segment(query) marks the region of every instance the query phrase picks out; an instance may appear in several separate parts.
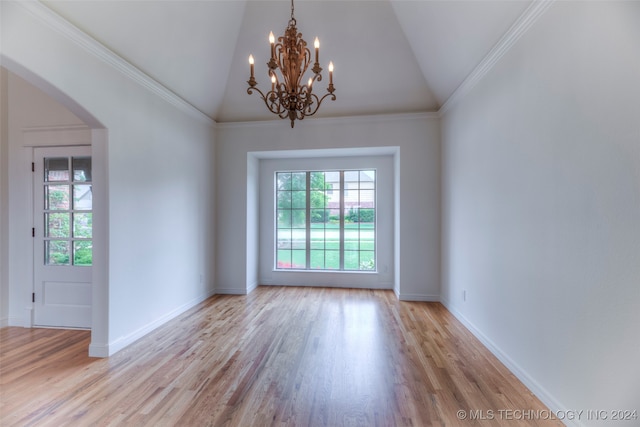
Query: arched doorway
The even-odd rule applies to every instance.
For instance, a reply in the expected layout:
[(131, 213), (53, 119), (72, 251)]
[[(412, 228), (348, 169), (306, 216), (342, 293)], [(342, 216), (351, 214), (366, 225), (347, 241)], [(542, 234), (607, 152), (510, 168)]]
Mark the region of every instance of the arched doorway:
[[(108, 134), (106, 129), (95, 116), (59, 89), (51, 84), (47, 80), (7, 57), (0, 55), (0, 64), (9, 72), (15, 74), (46, 94), (78, 117), (86, 126), (87, 141), (90, 145), (93, 167), (92, 175), (93, 189), (93, 268), (91, 275), (91, 319), (90, 324), (92, 337), (89, 352), (90, 356), (107, 357), (108, 327), (108, 205), (107, 182)], [(29, 286), (33, 287), (33, 281), (22, 280), (13, 280), (20, 285), (13, 285), (10, 291), (15, 293), (11, 298), (20, 300), (19, 305), (26, 307), (34, 303), (29, 298), (32, 294)], [(33, 243), (15, 245), (24, 253), (19, 256), (30, 257), (33, 252), (29, 253), (29, 248), (33, 248)], [(24, 313), (23, 326), (32, 327), (33, 317)], [(9, 228), (14, 228), (15, 214), (9, 217)], [(20, 236), (16, 239), (28, 239), (28, 236)], [(21, 176), (11, 178), (23, 180)], [(11, 161), (23, 159), (8, 159)], [(20, 183), (23, 188), (27, 185)], [(39, 145), (35, 143), (31, 147)]]

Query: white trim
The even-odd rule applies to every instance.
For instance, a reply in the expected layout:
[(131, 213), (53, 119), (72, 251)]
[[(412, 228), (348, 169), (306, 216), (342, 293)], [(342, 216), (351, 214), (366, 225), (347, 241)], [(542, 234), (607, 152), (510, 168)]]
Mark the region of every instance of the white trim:
[[(418, 112), (416, 113), (384, 114), (334, 117), (322, 117), (309, 119), (302, 122), (301, 126), (318, 124), (319, 125), (361, 124), (377, 123), (390, 121), (415, 120), (424, 120), (439, 119), (442, 115), (438, 112)], [(250, 128), (257, 127), (261, 128), (266, 127), (279, 127), (286, 123), (280, 119), (273, 119), (269, 120), (234, 122), (217, 122), (216, 129)]]
[[(567, 408), (559, 402), (541, 385), (504, 352), (489, 338), (484, 334), (470, 321), (461, 313), (445, 298), (441, 298), (441, 302), (453, 316), (457, 319), (496, 357), (537, 397), (554, 413), (563, 412), (567, 412)], [(583, 426), (578, 420), (574, 420), (564, 419), (561, 421), (567, 425), (578, 426)]]
[[(15, 327), (21, 327), (30, 328), (31, 326), (30, 324), (25, 326), (25, 322), (24, 317), (12, 316), (10, 316), (6, 318), (6, 326)], [(29, 315), (30, 317), (30, 313), (29, 311)]]
[(65, 146), (76, 145), (91, 145), (91, 129), (85, 125), (64, 125), (60, 126), (43, 126), (23, 128), (23, 146), (26, 147)]
[(109, 150), (109, 134), (107, 129), (93, 129), (91, 133), (92, 143), (92, 159), (93, 217), (93, 251), (92, 282), (93, 286), (92, 303), (91, 342), (89, 346), (89, 355), (95, 357), (108, 357), (108, 345), (96, 344), (107, 342), (109, 338), (108, 334), (109, 324), (109, 286), (110, 282), (109, 269), (109, 168), (108, 164)]
[[(373, 285), (365, 284), (351, 284), (347, 285), (335, 284), (314, 284), (300, 283), (302, 284), (294, 283), (281, 283), (273, 280), (261, 281), (259, 286), (294, 287), (319, 288), (351, 289), (368, 290), (393, 290), (392, 283), (386, 282), (380, 282)], [(327, 271), (321, 271), (322, 274)]]
[(108, 357), (110, 356), (109, 352), (109, 348), (108, 344), (97, 344), (93, 342), (89, 345), (88, 353), (89, 357), (104, 358)]
[(33, 16), (37, 18), (48, 26), (79, 46), (92, 55), (111, 66), (118, 71), (138, 84), (189, 115), (210, 125), (215, 125), (215, 121), (181, 97), (108, 48), (38, 1), (18, 1), (17, 3)]
[(259, 282), (255, 281), (257, 282), (250, 283), (247, 287), (247, 294), (249, 294), (255, 290), (259, 286)]
[(30, 301), (30, 305), (25, 307), (24, 310), (24, 317), (23, 317), (21, 326), (25, 328), (32, 328), (33, 326), (33, 320), (34, 312), (33, 305)]
[(249, 293), (248, 289), (223, 287), (216, 287), (215, 292), (216, 295), (246, 295)]
[(440, 117), (445, 113), (470, 92), (475, 86), (509, 50), (514, 43), (534, 24), (541, 15), (548, 10), (555, 0), (534, 0), (530, 5), (494, 46), (482, 60), (449, 97), (444, 103), (438, 111)]
[(212, 292), (208, 292), (199, 296), (167, 313), (127, 335), (107, 344), (91, 343), (89, 349), (89, 357), (108, 357), (123, 349), (173, 319), (206, 300), (214, 294)]
[(399, 293), (395, 288), (394, 291), (399, 301), (404, 301), (427, 302), (440, 302), (440, 295), (434, 294), (428, 295), (430, 294), (407, 294)]
[(315, 149), (296, 149), (286, 150), (256, 151), (248, 152), (249, 155), (260, 160), (267, 159), (274, 159), (278, 160), (285, 159), (298, 158), (303, 159), (325, 157), (347, 157), (380, 156), (394, 156), (399, 150), (399, 146), (379, 146), (377, 147), (359, 147), (337, 148)]

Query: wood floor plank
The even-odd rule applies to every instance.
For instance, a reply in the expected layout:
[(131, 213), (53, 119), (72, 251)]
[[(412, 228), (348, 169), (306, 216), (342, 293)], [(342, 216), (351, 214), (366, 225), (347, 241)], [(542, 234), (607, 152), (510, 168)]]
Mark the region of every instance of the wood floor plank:
[[(463, 326), (439, 303), (399, 302), (392, 291), (293, 287), (260, 287), (248, 296), (215, 296), (109, 358), (96, 360), (87, 356), (90, 332), (44, 329), (4, 328), (0, 330), (0, 426), (441, 426), (560, 426), (558, 419), (500, 420), (500, 411), (530, 411), (534, 414), (552, 414)], [(472, 417), (462, 420), (458, 411)]]

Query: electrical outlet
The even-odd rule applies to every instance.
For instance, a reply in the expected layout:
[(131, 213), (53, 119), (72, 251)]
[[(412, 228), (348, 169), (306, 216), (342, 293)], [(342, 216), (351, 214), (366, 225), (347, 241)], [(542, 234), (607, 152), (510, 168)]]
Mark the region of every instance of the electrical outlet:
[(463, 290), (462, 297), (463, 301), (466, 302), (467, 296), (467, 291), (465, 290)]

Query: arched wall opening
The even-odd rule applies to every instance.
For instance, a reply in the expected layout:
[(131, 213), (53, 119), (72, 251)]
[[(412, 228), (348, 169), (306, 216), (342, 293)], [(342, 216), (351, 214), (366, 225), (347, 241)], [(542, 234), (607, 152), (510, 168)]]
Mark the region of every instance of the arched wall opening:
[[(40, 76), (21, 64), (4, 55), (0, 54), (0, 65), (10, 72), (16, 75), (40, 90), (78, 117), (88, 129), (92, 155), (93, 171), (93, 258), (92, 291), (91, 343), (89, 349), (89, 356), (103, 357), (108, 355), (102, 349), (107, 347), (108, 339), (108, 303), (109, 299), (108, 250), (108, 210), (108, 132), (104, 125), (90, 112), (72, 98), (48, 81), (45, 76)], [(18, 293), (27, 300), (30, 293), (26, 289)], [(31, 327), (30, 320), (24, 320), (24, 326)], [(12, 216), (9, 216), (9, 228), (13, 227), (12, 223)], [(25, 283), (25, 288), (33, 283)], [(25, 300), (25, 306), (30, 303)]]

